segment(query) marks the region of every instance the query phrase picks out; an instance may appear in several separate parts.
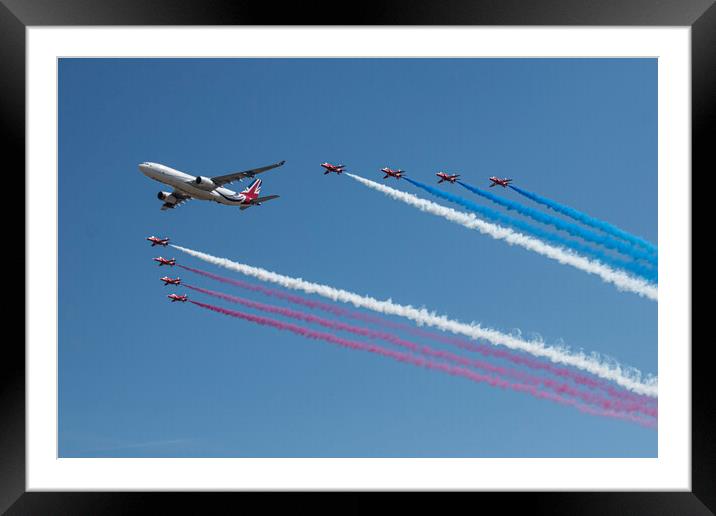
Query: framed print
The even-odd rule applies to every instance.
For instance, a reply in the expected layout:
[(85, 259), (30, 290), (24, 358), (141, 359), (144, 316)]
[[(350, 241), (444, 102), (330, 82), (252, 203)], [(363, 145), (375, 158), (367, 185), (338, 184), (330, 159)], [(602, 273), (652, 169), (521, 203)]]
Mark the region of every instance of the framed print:
[[(26, 171), (26, 344), (12, 349), (3, 378), (2, 507), (12, 513), (137, 511), (153, 495), (136, 491), (464, 491), (476, 496), (499, 496), (539, 512), (582, 513), (709, 514), (713, 507), (713, 427), (702, 346), (691, 343), (691, 168), (704, 167), (713, 108), (716, 7), (697, 1), (649, 5), (637, 1), (596, 8), (579, 2), (545, 2), (527, 13), (517, 5), (457, 2), (442, 5), (390, 3), (336, 24), (331, 11), (287, 10), (275, 17), (255, 4), (156, 4), (152, 10), (133, 2), (51, 7), (40, 2), (5, 2), (2, 7), (3, 131), (17, 164)], [(202, 501), (184, 499), (181, 509), (198, 510)]]

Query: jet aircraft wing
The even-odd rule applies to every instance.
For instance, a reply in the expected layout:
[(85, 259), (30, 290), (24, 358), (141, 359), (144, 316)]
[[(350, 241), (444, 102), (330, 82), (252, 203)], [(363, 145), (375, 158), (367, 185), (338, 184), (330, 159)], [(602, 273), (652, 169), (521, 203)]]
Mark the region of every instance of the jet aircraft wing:
[(250, 207), (279, 197), (279, 195), (269, 195), (271, 196), (260, 197), (252, 201), (251, 204), (245, 205), (240, 206), (240, 210), (244, 210), (249, 208)]
[(211, 179), (214, 184), (220, 187), (237, 180), (240, 180), (244, 178), (252, 178), (257, 174), (282, 166), (285, 162), (285, 160), (274, 164), (240, 172), (235, 172), (220, 176), (212, 177)]

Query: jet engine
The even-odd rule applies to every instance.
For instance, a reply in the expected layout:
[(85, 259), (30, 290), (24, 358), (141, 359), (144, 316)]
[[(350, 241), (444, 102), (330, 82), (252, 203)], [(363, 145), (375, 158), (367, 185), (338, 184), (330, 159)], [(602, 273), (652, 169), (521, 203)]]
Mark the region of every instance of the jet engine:
[(217, 186), (211, 179), (203, 176), (197, 176), (194, 182), (198, 188), (203, 190), (210, 191), (214, 190)]
[(169, 204), (176, 204), (179, 200), (169, 192), (160, 191), (157, 196), (159, 200), (161, 200)]

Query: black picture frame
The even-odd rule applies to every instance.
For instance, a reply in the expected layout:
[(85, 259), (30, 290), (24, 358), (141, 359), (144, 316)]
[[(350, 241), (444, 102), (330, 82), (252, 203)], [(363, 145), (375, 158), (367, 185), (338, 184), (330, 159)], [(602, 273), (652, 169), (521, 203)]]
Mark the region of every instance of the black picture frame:
[[(0, 0), (0, 104), (2, 141), (6, 144), (3, 159), (6, 174), (25, 168), (25, 30), (28, 26), (99, 25), (535, 25), (691, 26), (692, 37), (692, 168), (706, 175), (708, 163), (713, 172), (713, 146), (709, 138), (716, 126), (716, 7), (713, 0), (542, 0), (533, 3), (516, 0), (396, 0), (350, 4), (325, 2), (276, 4), (235, 0), (113, 0)], [(692, 488), (691, 492), (465, 493), (461, 501), (471, 504), (490, 501), (509, 511), (520, 510), (554, 515), (595, 514), (702, 515), (716, 512), (716, 448), (715, 405), (709, 384), (708, 342), (692, 343)], [(173, 493), (25, 493), (25, 353), (19, 339), (5, 338), (0, 371), (0, 511), (9, 514), (57, 514), (142, 513), (153, 505), (161, 505), (163, 513), (205, 513), (208, 502), (225, 504), (239, 494)], [(335, 507), (343, 511), (364, 512), (384, 503), (371, 493), (351, 493)], [(301, 506), (297, 494), (280, 496), (278, 503), (292, 511)], [(423, 508), (430, 507), (423, 495), (411, 497)], [(261, 496), (260, 504), (265, 504), (267, 496)], [(272, 508), (273, 500), (261, 510)], [(305, 510), (316, 511), (314, 503)]]

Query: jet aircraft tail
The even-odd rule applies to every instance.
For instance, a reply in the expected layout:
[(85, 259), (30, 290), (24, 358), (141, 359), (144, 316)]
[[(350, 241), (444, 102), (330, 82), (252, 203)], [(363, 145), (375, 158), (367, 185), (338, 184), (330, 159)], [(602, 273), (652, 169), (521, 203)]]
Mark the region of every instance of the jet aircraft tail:
[(259, 178), (255, 179), (251, 185), (244, 189), (241, 193), (246, 194), (259, 194), (262, 182), (263, 181)]

